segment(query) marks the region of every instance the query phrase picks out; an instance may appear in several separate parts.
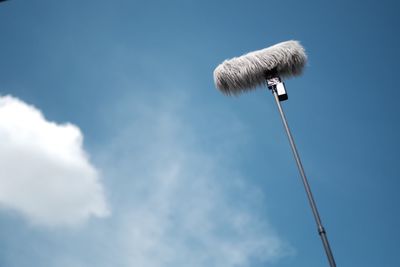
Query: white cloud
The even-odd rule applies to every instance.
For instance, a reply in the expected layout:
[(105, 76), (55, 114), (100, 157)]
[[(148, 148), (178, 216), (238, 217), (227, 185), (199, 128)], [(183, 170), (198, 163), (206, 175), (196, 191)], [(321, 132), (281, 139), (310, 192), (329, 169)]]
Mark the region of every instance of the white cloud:
[(73, 124), (58, 124), (47, 121), (39, 110), (11, 96), (2, 96), (0, 100), (0, 207), (21, 213), (33, 223), (48, 225), (73, 225), (84, 221), (91, 216), (103, 217), (109, 213), (97, 170), (91, 165), (85, 152), (82, 147), (83, 137), (79, 129)]

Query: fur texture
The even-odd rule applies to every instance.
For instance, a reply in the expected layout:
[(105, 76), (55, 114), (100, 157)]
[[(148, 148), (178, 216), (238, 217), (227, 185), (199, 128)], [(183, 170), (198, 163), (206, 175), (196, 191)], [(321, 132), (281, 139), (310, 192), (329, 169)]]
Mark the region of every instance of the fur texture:
[(238, 94), (266, 83), (266, 79), (274, 77), (288, 78), (292, 76), (300, 75), (307, 61), (307, 57), (303, 48), (298, 41), (286, 41), (264, 49), (248, 53), (242, 56), (226, 60), (214, 70), (214, 79), (216, 87), (225, 94), (229, 95), (234, 94)]

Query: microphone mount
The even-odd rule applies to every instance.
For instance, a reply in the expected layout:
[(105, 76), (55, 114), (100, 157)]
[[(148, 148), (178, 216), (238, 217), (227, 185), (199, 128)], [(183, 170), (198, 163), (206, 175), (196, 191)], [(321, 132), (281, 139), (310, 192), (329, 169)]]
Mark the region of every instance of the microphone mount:
[(275, 77), (271, 78), (267, 78), (267, 85), (269, 89), (275, 91), (277, 94), (279, 101), (284, 101), (288, 99), (288, 97), (284, 83), (284, 82), (281, 81), (280, 77)]

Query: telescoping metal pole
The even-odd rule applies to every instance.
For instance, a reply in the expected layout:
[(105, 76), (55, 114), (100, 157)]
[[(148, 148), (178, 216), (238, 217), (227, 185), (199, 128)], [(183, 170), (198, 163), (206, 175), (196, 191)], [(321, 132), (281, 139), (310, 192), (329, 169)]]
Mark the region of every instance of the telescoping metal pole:
[(286, 133), (288, 137), (291, 148), (299, 171), (301, 176), (304, 187), (307, 194), (308, 200), (310, 205), (318, 228), (318, 232), (321, 238), (328, 260), (331, 267), (336, 267), (336, 264), (329, 243), (326, 232), (322, 224), (318, 210), (314, 199), (303, 167), (292, 135), (288, 125), (286, 117), (283, 110), (280, 101), (287, 100), (287, 95), (283, 84), (280, 80), (280, 78), (267, 79), (268, 87), (272, 92), (274, 96)]

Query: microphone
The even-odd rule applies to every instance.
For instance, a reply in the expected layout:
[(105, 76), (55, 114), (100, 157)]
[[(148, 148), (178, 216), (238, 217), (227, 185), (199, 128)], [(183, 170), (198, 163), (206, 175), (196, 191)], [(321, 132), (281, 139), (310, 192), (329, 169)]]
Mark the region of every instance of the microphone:
[(301, 74), (307, 61), (307, 56), (304, 49), (298, 41), (290, 41), (282, 42), (261, 50), (251, 52), (241, 56), (226, 60), (214, 70), (214, 81), (217, 88), (223, 93), (227, 95), (236, 95), (267, 83), (268, 87), (277, 88), (278, 95), (282, 95), (282, 100), (284, 100), (286, 93), (283, 83), (281, 82), (281, 78), (289, 78), (293, 76), (297, 76)]
[(298, 152), (284, 112), (280, 102), (288, 99), (284, 84), (280, 77), (287, 78), (300, 75), (307, 61), (307, 56), (304, 49), (299, 42), (293, 40), (280, 43), (270, 47), (243, 55), (239, 57), (226, 60), (214, 70), (214, 81), (217, 88), (223, 93), (227, 95), (237, 95), (241, 93), (255, 88), (260, 85), (266, 84), (271, 91), (274, 97), (296, 162), (307, 196), (326, 254), (330, 267), (336, 267), (336, 265), (325, 230), (322, 224), (316, 204)]

